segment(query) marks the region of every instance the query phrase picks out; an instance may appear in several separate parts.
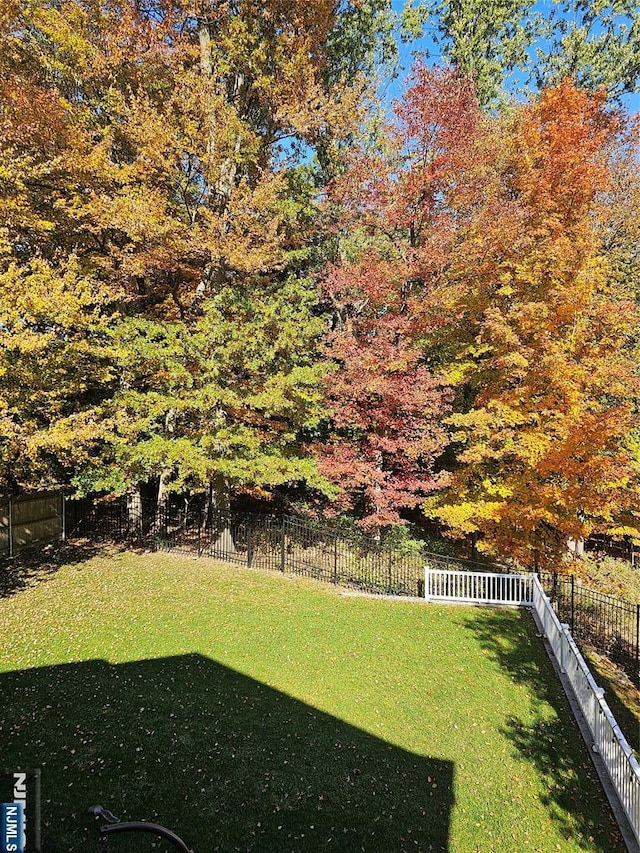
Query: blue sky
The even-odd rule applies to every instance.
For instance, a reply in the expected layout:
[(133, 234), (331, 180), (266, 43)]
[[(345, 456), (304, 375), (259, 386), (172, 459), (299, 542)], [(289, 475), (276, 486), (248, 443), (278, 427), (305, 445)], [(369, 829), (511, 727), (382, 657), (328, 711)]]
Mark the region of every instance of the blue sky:
[[(386, 82), (383, 86), (382, 96), (385, 101), (390, 101), (400, 96), (404, 83), (412, 65), (413, 53), (417, 50), (427, 50), (429, 54), (429, 63), (440, 63), (439, 49), (429, 35), (428, 26), (424, 37), (410, 45), (400, 44), (400, 59), (401, 65), (398, 79)], [(624, 97), (624, 104), (630, 113), (640, 113), (640, 92)], [(510, 82), (512, 90), (516, 96), (525, 94), (525, 81), (516, 74)], [(392, 0), (393, 11), (401, 12), (407, 0)], [(536, 5), (540, 11), (553, 5), (553, 0), (541, 0)]]

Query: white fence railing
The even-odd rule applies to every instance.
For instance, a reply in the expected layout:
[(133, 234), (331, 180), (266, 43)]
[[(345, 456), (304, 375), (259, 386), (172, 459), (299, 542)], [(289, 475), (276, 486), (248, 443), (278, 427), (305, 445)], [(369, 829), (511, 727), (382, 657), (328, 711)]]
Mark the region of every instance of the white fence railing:
[(506, 604), (514, 606), (533, 606), (533, 575), (513, 575), (494, 573), (458, 571), (445, 569), (427, 569), (425, 580), (425, 598), (462, 603)]
[(500, 604), (532, 607), (536, 612), (550, 646), (561, 670), (565, 674), (586, 721), (592, 738), (592, 747), (601, 757), (619, 801), (628, 819), (636, 840), (640, 845), (640, 766), (619, 727), (604, 697), (604, 691), (599, 688), (575, 643), (567, 625), (561, 624), (537, 577), (533, 575), (502, 575), (491, 573), (432, 570), (427, 566), (425, 570), (425, 596), (428, 600), (467, 603)]

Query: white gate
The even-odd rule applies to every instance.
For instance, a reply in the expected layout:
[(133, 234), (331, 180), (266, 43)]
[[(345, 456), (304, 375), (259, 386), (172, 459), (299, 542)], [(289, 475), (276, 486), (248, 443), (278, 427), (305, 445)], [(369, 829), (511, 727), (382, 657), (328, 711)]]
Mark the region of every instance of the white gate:
[(477, 603), (497, 605), (526, 606), (533, 606), (533, 576), (480, 572), (468, 572), (443, 569), (431, 569), (427, 566), (425, 570), (425, 597), (429, 600), (438, 600), (462, 603)]

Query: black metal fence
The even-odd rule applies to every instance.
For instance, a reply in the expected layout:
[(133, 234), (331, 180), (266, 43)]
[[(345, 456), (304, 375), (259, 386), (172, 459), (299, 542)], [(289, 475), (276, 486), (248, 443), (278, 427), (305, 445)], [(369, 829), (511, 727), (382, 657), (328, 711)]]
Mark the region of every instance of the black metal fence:
[(211, 525), (194, 525), (173, 523), (158, 531), (158, 547), (189, 552), (241, 563), (248, 566), (291, 573), (373, 593), (418, 596), (424, 595), (424, 558), (419, 554), (406, 554), (388, 547), (372, 538), (312, 524), (306, 520), (286, 515), (281, 517), (253, 515), (224, 517), (213, 516)]
[(572, 634), (579, 645), (586, 644), (619, 665), (639, 687), (640, 685), (640, 604), (635, 604), (595, 591), (580, 584), (573, 575), (569, 577), (555, 573), (540, 573), (540, 579), (561, 621), (568, 624)]
[(134, 502), (128, 497), (119, 497), (112, 500), (94, 500), (90, 498), (78, 499), (66, 499), (65, 507), (67, 539), (86, 538), (100, 542), (116, 541), (139, 542), (152, 542), (155, 516), (153, 504), (140, 501)]
[(119, 499), (97, 503), (81, 502), (67, 511), (69, 536), (86, 537), (96, 541), (135, 541), (148, 544), (160, 550), (171, 550), (186, 554), (213, 557), (253, 567), (287, 572), (373, 593), (424, 596), (424, 554), (404, 551), (356, 532), (314, 524), (312, 520), (289, 516), (213, 512), (200, 502), (169, 504), (161, 510), (140, 503), (133, 505)]
[[(248, 566), (296, 574), (371, 593), (416, 596), (424, 596), (424, 568), (426, 561), (433, 567), (461, 570), (490, 571), (514, 571), (498, 564), (399, 549), (372, 537), (298, 517), (214, 512), (202, 499), (171, 502), (158, 511), (155, 505), (123, 498), (110, 501), (67, 501), (67, 528), (70, 536), (83, 536), (95, 541), (130, 541), (160, 549), (193, 555), (214, 557)], [(574, 578), (554, 573), (540, 573), (541, 581), (561, 621), (569, 623), (572, 634), (579, 643), (587, 644), (619, 665), (640, 686), (640, 606), (583, 587)]]
[(632, 566), (636, 566), (640, 560), (640, 552), (638, 547), (630, 537), (625, 537), (621, 539), (614, 539), (603, 534), (593, 534), (584, 541), (585, 552), (595, 552), (600, 555), (605, 554), (612, 557), (630, 562)]

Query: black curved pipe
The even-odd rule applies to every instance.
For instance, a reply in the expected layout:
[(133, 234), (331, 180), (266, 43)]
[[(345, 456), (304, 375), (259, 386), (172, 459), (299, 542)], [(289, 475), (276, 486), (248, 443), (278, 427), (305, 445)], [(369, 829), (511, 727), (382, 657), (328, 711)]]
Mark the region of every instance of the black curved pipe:
[(107, 835), (122, 832), (145, 832), (154, 834), (171, 842), (176, 849), (182, 853), (192, 853), (184, 841), (172, 831), (160, 825), (144, 821), (131, 821), (127, 822), (119, 822), (100, 826), (100, 831), (102, 835)]

